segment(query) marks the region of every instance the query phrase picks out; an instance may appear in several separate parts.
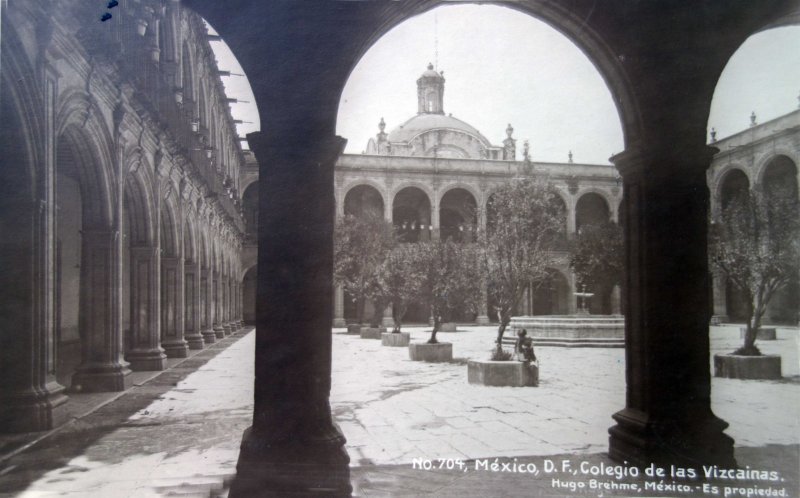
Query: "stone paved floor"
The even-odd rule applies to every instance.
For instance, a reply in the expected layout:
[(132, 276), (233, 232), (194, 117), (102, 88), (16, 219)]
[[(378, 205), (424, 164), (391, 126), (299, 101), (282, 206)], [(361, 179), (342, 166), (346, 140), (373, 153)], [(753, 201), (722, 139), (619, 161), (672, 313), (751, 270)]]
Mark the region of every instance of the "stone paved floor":
[[(554, 494), (550, 483), (523, 476), (448, 471), (426, 472), (410, 469), (413, 458), (444, 458), (477, 459), (501, 456), (541, 464), (541, 456), (566, 454), (571, 458), (610, 463), (604, 455), (612, 413), (624, 406), (624, 350), (538, 348), (542, 372), (539, 388), (491, 388), (467, 384), (465, 359), (486, 357), (495, 331), (488, 327), (463, 327), (461, 332), (441, 334), (440, 339), (453, 342), (456, 361), (444, 365), (409, 362), (407, 349), (382, 347), (379, 342), (335, 332), (332, 409), (348, 440), (354, 487), (359, 496), (565, 496), (570, 491)], [(0, 496), (140, 497), (159, 496), (211, 496), (234, 472), (240, 438), (251, 419), (254, 333), (250, 333), (224, 349), (190, 360), (136, 388), (16, 456), (0, 462)], [(739, 462), (775, 467), (797, 479), (800, 432), (800, 372), (797, 330), (781, 329), (778, 341), (760, 343), (764, 352), (781, 352), (784, 361), (784, 381), (756, 381), (712, 380), (713, 410), (732, 425), (727, 432), (736, 439)], [(739, 341), (737, 330), (715, 327), (712, 331), (712, 352), (732, 350)], [(427, 338), (423, 328), (410, 328), (413, 341)]]

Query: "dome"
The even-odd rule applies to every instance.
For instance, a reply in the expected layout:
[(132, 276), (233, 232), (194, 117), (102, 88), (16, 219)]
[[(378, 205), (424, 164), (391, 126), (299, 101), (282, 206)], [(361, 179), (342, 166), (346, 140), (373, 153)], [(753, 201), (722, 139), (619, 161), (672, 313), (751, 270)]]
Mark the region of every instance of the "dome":
[(401, 142), (405, 143), (409, 142), (419, 135), (432, 130), (443, 129), (458, 131), (474, 136), (486, 146), (490, 146), (490, 142), (475, 128), (468, 124), (454, 117), (441, 114), (418, 114), (391, 131), (388, 135), (387, 140), (391, 143)]

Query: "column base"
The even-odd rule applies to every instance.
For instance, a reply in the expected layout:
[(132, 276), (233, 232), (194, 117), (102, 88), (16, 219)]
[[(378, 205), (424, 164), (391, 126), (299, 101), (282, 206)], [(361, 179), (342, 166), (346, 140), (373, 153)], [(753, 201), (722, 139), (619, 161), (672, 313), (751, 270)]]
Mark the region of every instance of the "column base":
[(224, 328), (220, 325), (216, 324), (218, 325), (214, 325), (213, 330), (217, 339), (222, 339), (225, 337), (225, 333)]
[(334, 318), (332, 325), (333, 328), (341, 328), (346, 327), (346, 322), (344, 318)]
[(129, 364), (130, 369), (134, 371), (160, 371), (165, 369), (167, 365), (166, 360), (166, 356), (162, 348), (148, 350), (140, 349), (135, 349), (128, 352), (125, 359)]
[(205, 344), (203, 336), (199, 333), (194, 333), (196, 334), (191, 334), (184, 336), (190, 350), (202, 350)]
[(488, 316), (486, 315), (479, 315), (476, 319), (476, 324), (479, 325), (490, 325), (490, 321)]
[(698, 468), (702, 465), (718, 465), (724, 468), (736, 468), (733, 445), (735, 440), (722, 432), (729, 425), (709, 412), (704, 416), (686, 416), (683, 420), (671, 419), (657, 420), (643, 412), (626, 408), (613, 415), (618, 424), (609, 429), (609, 456), (614, 460), (640, 466), (646, 466), (652, 463), (663, 466), (673, 464), (677, 466)]
[(91, 363), (78, 366), (75, 373), (72, 377), (71, 390), (77, 392), (112, 392), (123, 391), (131, 387), (132, 383), (130, 376), (131, 370), (125, 366), (118, 364), (106, 364)]
[(349, 463), (350, 459), (344, 447), (344, 439), (338, 426), (333, 425), (339, 437), (323, 441), (306, 441), (296, 440), (275, 445), (258, 437), (251, 427), (246, 430), (243, 437), (237, 468), (237, 474), (232, 484), (229, 496), (235, 498), (299, 496), (310, 496), (349, 497), (353, 491), (350, 482)]
[(730, 318), (726, 315), (713, 315), (710, 320), (710, 325), (719, 325), (723, 323), (730, 323)]
[(202, 337), (205, 344), (211, 344), (216, 342), (216, 335), (213, 329), (206, 329), (201, 332)]
[(18, 433), (37, 432), (50, 430), (65, 423), (69, 418), (66, 408), (67, 396), (63, 394), (64, 387), (52, 381), (43, 389), (9, 393), (0, 398), (0, 404), (3, 408), (0, 412), (0, 433)]
[(183, 339), (178, 340), (166, 342), (162, 342), (161, 346), (164, 350), (168, 358), (184, 358), (188, 357), (188, 349), (189, 351), (188, 343)]

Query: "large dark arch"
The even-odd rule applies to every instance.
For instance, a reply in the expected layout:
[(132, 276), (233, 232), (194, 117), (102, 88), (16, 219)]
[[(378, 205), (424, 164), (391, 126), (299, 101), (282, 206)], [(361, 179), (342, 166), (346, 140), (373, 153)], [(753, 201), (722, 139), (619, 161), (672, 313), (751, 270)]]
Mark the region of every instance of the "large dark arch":
[(733, 200), (740, 196), (748, 195), (750, 189), (749, 180), (746, 174), (741, 169), (735, 168), (724, 173), (724, 175), (720, 183), (719, 192), (720, 207), (723, 209), (729, 205)]
[(575, 211), (575, 218), (576, 230), (580, 231), (581, 227), (588, 225), (600, 226), (606, 223), (610, 220), (610, 208), (607, 200), (599, 194), (592, 192), (582, 195), (577, 201)]
[(414, 242), (430, 240), (432, 231), (431, 224), (431, 201), (427, 194), (420, 188), (411, 186), (403, 188), (395, 194), (392, 206), (392, 220), (400, 240), (404, 242)]
[(443, 240), (452, 239), (456, 241), (473, 241), (477, 232), (477, 202), (473, 194), (464, 188), (454, 188), (447, 191), (441, 198), (439, 205), (440, 238)]
[(247, 186), (242, 196), (242, 206), (243, 216), (247, 233), (254, 236), (258, 234), (259, 188), (258, 182), (256, 181)]
[(360, 184), (349, 189), (345, 195), (343, 208), (345, 215), (362, 215), (369, 212), (382, 218), (384, 215), (384, 201), (382, 196), (376, 188), (370, 185)]

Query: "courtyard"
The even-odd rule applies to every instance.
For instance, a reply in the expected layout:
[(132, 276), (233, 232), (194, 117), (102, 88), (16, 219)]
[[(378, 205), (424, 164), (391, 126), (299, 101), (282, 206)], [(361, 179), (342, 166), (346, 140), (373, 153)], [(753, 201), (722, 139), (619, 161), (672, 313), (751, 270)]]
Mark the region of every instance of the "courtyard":
[[(355, 496), (494, 496), (562, 496), (571, 490), (553, 490), (551, 480), (526, 476), (415, 468), (423, 460), (462, 462), (473, 471), (476, 462), (500, 460), (543, 465), (543, 458), (565, 458), (597, 464), (613, 464), (606, 456), (611, 415), (624, 405), (624, 349), (537, 348), (541, 369), (539, 388), (504, 388), (469, 385), (466, 380), (466, 359), (487, 357), (496, 331), (494, 327), (460, 326), (458, 332), (440, 334), (440, 340), (454, 343), (454, 361), (449, 363), (411, 362), (406, 348), (381, 347), (380, 342), (334, 330), (332, 412), (347, 438)], [(15, 454), (0, 456), (0, 497), (74, 496), (78, 497), (225, 496), (226, 485), (234, 475), (242, 431), (252, 422), (254, 332), (250, 329), (187, 360), (80, 415), (68, 425)], [(716, 414), (731, 424), (727, 432), (736, 440), (739, 465), (780, 471), (790, 486), (796, 486), (800, 433), (796, 409), (800, 400), (800, 367), (797, 328), (778, 328), (778, 340), (760, 342), (763, 352), (783, 355), (783, 381), (712, 380), (712, 407)], [(740, 341), (736, 327), (711, 327), (712, 353), (732, 350)], [(430, 328), (409, 326), (413, 341), (425, 341)]]

